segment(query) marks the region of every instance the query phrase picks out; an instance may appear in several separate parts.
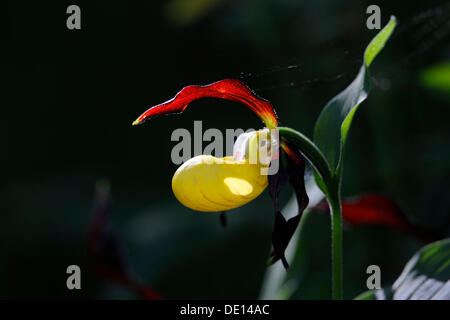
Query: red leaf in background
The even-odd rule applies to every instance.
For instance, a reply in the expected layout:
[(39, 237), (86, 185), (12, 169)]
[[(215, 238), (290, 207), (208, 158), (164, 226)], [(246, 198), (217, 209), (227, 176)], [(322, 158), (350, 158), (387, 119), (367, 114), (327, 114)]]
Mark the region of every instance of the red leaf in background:
[(210, 84), (201, 86), (197, 85), (187, 86), (177, 93), (175, 97), (163, 103), (149, 109), (136, 119), (133, 123), (133, 125), (139, 124), (146, 120), (159, 115), (178, 113), (182, 113), (188, 105), (190, 103), (195, 100), (208, 97), (225, 99), (239, 102), (245, 105), (258, 115), (265, 123), (268, 128), (272, 129), (277, 126), (277, 117), (273, 108), (270, 102), (259, 97), (245, 85), (239, 81), (234, 79), (226, 79)]
[(161, 299), (160, 295), (151, 288), (142, 285), (131, 276), (129, 270), (121, 245), (111, 230), (111, 225), (109, 216), (111, 199), (109, 192), (109, 185), (105, 182), (97, 184), (93, 215), (88, 244), (88, 254), (90, 259), (93, 263), (97, 272), (106, 280), (123, 286), (145, 299), (156, 300)]
[(371, 194), (367, 194), (351, 200), (343, 200), (342, 207), (343, 217), (345, 221), (352, 225), (377, 224), (389, 225), (390, 226), (402, 229), (407, 229), (410, 225), (399, 208), (394, 202), (387, 198), (379, 195)]
[[(367, 194), (354, 198), (342, 200), (342, 216), (344, 221), (352, 226), (371, 225), (375, 224), (388, 226), (405, 231), (419, 238), (426, 243), (434, 241), (442, 238), (435, 231), (420, 226), (414, 225), (409, 222), (399, 207), (390, 199), (381, 195), (371, 194)], [(328, 205), (326, 202), (322, 202), (312, 209), (324, 210), (328, 210)]]

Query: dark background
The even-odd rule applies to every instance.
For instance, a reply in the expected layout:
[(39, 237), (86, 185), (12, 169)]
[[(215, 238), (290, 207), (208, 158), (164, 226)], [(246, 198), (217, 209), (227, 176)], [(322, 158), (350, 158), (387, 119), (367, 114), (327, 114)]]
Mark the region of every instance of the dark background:
[[(98, 278), (87, 258), (87, 237), (96, 180), (106, 178), (111, 182), (113, 201), (113, 228), (125, 248), (134, 272), (166, 298), (258, 298), (269, 252), (273, 215), (267, 192), (248, 205), (228, 213), (228, 229), (221, 228), (216, 214), (200, 214), (183, 207), (174, 198), (170, 185), (175, 166), (170, 159), (172, 130), (181, 127), (193, 130), (193, 120), (203, 120), (203, 128), (260, 128), (260, 120), (250, 111), (236, 103), (212, 99), (196, 100), (182, 116), (163, 117), (137, 127), (131, 127), (132, 121), (149, 107), (167, 100), (188, 84), (204, 84), (230, 77), (241, 79), (275, 106), (282, 125), (295, 128), (311, 137), (315, 120), (325, 103), (350, 83), (361, 65), (364, 48), (377, 31), (366, 29), (366, 7), (371, 4), (380, 5), (383, 26), (393, 13), (400, 23), (392, 38), (372, 66), (373, 91), (356, 115), (347, 146), (343, 195), (348, 196), (369, 192), (381, 193), (396, 200), (410, 220), (424, 226), (448, 231), (450, 204), (449, 189), (450, 163), (448, 122), (450, 91), (433, 89), (420, 79), (425, 69), (450, 60), (449, 23), (450, 5), (441, 1), (341, 1), (233, 0), (189, 1), (166, 1), (5, 1), (1, 8), (0, 99), (2, 111), (1, 141), (2, 151), (0, 238), (0, 298), (137, 298), (131, 292)], [(365, 289), (366, 267), (373, 263), (381, 266), (383, 286), (393, 282), (409, 258), (423, 244), (410, 236), (384, 227), (371, 226), (346, 231), (344, 236), (345, 298), (352, 298)], [(330, 298), (330, 237), (328, 216), (317, 214), (308, 220), (305, 231), (308, 242), (307, 276), (302, 278), (293, 298)], [(66, 266), (78, 264), (82, 271), (82, 291), (66, 290)], [(71, 3), (81, 6), (82, 30), (66, 29), (66, 9)]]

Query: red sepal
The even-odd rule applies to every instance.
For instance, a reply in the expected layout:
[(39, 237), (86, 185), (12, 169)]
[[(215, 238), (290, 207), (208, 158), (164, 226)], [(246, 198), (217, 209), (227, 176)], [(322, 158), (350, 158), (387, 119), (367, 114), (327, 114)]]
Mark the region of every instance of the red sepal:
[(182, 113), (190, 102), (198, 99), (208, 97), (225, 99), (239, 102), (245, 105), (258, 115), (265, 123), (268, 128), (272, 129), (277, 126), (277, 116), (270, 102), (259, 97), (245, 85), (239, 81), (234, 79), (227, 79), (206, 85), (195, 85), (187, 86), (177, 93), (175, 97), (163, 103), (149, 109), (136, 119), (133, 123), (133, 125), (139, 124), (146, 120), (159, 115), (178, 113)]

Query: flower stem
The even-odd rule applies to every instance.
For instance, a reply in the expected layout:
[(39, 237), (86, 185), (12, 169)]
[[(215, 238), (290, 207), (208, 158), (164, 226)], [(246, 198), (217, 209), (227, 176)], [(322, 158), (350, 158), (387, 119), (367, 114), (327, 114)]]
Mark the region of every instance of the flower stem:
[(341, 204), (339, 196), (335, 197), (334, 196), (329, 198), (329, 204), (331, 212), (332, 226), (332, 296), (333, 300), (343, 300), (343, 289), (342, 282), (343, 284), (342, 265), (342, 223)]

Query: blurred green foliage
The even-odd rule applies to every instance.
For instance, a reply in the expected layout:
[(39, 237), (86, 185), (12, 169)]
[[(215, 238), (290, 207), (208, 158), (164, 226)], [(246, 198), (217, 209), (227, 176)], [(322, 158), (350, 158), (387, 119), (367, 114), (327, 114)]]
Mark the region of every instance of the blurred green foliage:
[(424, 86), (433, 89), (439, 90), (449, 94), (450, 90), (450, 62), (445, 62), (445, 63), (427, 68), (423, 70), (420, 76), (421, 81)]
[[(130, 123), (144, 110), (171, 97), (185, 85), (210, 82), (228, 77), (240, 77), (261, 96), (270, 100), (277, 110), (282, 125), (294, 128), (311, 137), (315, 120), (327, 101), (348, 85), (357, 73), (365, 45), (376, 33), (365, 28), (367, 1), (325, 1), (317, 2), (274, 0), (225, 1), (181, 24), (168, 17), (168, 3), (161, 1), (117, 1), (78, 1), (82, 11), (82, 30), (69, 32), (65, 26), (67, 1), (33, 2), (5, 2), (2, 14), (2, 51), (0, 55), (3, 121), (1, 132), (4, 164), (2, 168), (0, 242), (2, 246), (0, 265), (0, 298), (48, 297), (71, 298), (135, 298), (129, 292), (103, 281), (94, 273), (86, 254), (90, 214), (95, 183), (99, 178), (108, 178), (112, 184), (113, 206), (113, 228), (126, 247), (133, 271), (167, 298), (257, 298), (269, 253), (273, 214), (269, 197), (265, 194), (249, 205), (229, 213), (229, 228), (222, 230), (217, 216), (192, 212), (176, 202), (169, 185), (176, 166), (170, 162), (171, 132), (178, 127), (193, 129), (193, 121), (202, 119), (204, 128), (259, 128), (261, 124), (251, 111), (231, 102), (208, 99), (198, 101), (181, 117), (164, 117), (134, 128)], [(381, 1), (382, 23), (386, 23), (392, 13), (398, 17), (399, 26), (389, 46), (377, 60), (372, 71), (374, 86), (370, 99), (355, 117), (347, 144), (343, 194), (347, 196), (367, 192), (381, 193), (396, 200), (410, 219), (424, 226), (438, 228), (448, 234), (450, 203), (449, 192), (450, 164), (448, 120), (448, 97), (423, 86), (420, 76), (425, 69), (450, 60), (448, 9), (440, 2)], [(346, 231), (344, 235), (344, 268), (345, 298), (352, 298), (365, 290), (366, 266), (375, 263), (381, 267), (383, 285), (392, 283), (410, 257), (422, 244), (407, 235), (381, 227), (365, 227)], [(312, 214), (304, 225), (308, 262), (304, 275), (295, 285), (293, 298), (330, 298), (330, 274), (329, 217)], [(82, 291), (72, 292), (65, 288), (66, 266), (77, 263), (82, 269)], [(219, 115), (219, 107), (228, 109)]]

